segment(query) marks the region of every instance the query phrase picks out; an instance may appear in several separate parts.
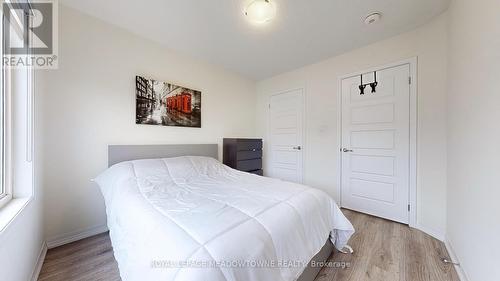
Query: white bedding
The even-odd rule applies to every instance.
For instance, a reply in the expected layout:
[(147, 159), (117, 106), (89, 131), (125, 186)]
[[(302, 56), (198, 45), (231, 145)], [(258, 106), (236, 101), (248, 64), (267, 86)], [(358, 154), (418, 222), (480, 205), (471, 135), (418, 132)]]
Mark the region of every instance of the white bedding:
[(220, 280), (237, 281), (290, 281), (298, 278), (312, 257), (318, 253), (329, 237), (337, 248), (342, 248), (354, 232), (353, 227), (330, 197), (322, 191), (305, 186), (236, 171), (211, 158), (201, 157), (180, 157), (174, 158), (130, 161), (116, 164), (96, 178), (105, 199), (108, 224), (115, 257), (118, 262), (121, 277), (123, 281), (139, 280), (216, 281)]

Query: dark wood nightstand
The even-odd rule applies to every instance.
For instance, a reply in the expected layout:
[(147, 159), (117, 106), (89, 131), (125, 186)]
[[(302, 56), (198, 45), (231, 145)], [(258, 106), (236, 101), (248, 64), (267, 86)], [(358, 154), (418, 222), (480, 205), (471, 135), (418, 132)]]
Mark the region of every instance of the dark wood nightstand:
[(235, 169), (242, 171), (251, 173), (263, 176), (262, 163), (262, 152), (263, 144), (262, 139), (252, 139), (230, 138), (223, 138), (223, 163), (228, 166)]

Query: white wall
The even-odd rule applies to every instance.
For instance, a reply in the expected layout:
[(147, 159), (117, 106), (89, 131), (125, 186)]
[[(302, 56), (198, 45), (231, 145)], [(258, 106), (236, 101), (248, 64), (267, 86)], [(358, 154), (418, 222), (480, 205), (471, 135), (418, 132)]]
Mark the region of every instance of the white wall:
[(257, 133), (265, 138), (267, 121), (267, 111), (268, 95), (297, 87), (305, 87), (306, 95), (306, 116), (305, 173), (305, 183), (325, 190), (337, 199), (337, 156), (337, 101), (338, 77), (353, 72), (413, 57), (418, 56), (418, 176), (417, 216), (419, 225), (439, 237), (444, 236), (446, 220), (446, 121), (445, 113), (447, 53), (446, 13), (427, 24), (415, 30), (309, 66), (262, 81), (258, 83)]
[[(107, 144), (221, 143), (223, 137), (252, 137), (255, 130), (255, 83), (219, 68), (172, 52), (151, 41), (147, 40), (61, 5), (59, 21), (59, 70), (43, 72), (43, 78), (47, 84), (38, 100), (43, 108), (44, 156), (43, 162), (45, 226), (45, 237), (50, 241), (65, 235), (105, 224), (105, 214), (103, 201), (97, 186), (91, 180), (107, 167)], [(135, 125), (135, 75), (142, 75), (202, 90), (202, 128), (187, 128)]]
[(41, 200), (39, 198), (30, 201), (28, 205), (22, 210), (0, 235), (0, 260), (2, 272), (2, 280), (21, 281), (30, 280), (41, 250), (44, 241), (43, 237), (42, 208)]
[(500, 94), (499, 90), (500, 64), (500, 6), (497, 0), (472, 1), (468, 0), (453, 0), (450, 9), (449, 38), (448, 141), (448, 206), (447, 237), (470, 281), (491, 281), (500, 279), (500, 164)]

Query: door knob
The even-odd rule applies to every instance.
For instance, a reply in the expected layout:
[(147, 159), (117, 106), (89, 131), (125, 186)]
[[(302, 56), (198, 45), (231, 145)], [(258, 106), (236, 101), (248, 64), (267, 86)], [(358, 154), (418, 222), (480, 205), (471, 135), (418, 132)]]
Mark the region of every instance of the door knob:
[(349, 149), (343, 148), (343, 152), (353, 152), (353, 150)]
[(301, 146), (294, 146), (293, 149), (296, 150), (301, 150)]

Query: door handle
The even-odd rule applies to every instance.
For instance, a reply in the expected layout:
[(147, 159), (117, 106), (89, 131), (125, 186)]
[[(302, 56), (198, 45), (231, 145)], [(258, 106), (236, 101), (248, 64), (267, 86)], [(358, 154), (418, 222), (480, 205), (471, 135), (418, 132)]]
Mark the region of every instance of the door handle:
[(345, 152), (353, 152), (353, 150), (344, 148), (343, 149), (342, 151)]
[(301, 146), (294, 146), (293, 149), (296, 150), (301, 150)]

